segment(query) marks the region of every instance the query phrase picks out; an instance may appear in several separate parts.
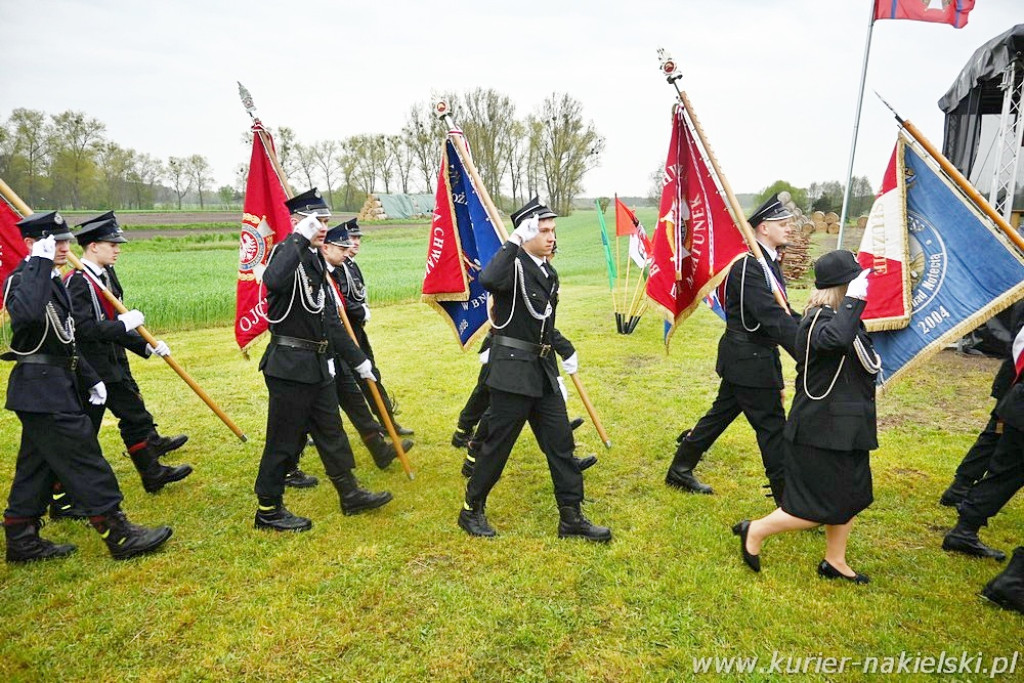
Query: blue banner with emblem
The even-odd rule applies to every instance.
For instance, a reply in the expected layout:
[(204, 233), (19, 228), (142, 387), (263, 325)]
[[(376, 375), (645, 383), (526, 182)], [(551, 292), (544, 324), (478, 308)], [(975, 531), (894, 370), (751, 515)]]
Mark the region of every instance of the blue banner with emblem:
[(909, 247), (908, 261), (912, 288), (912, 311), (909, 325), (905, 329), (872, 333), (871, 337), (883, 364), (877, 382), (884, 386), (1024, 296), (1024, 256), (933, 163), (908, 140), (903, 144), (906, 180), (906, 217)]
[[(462, 347), (466, 348), (487, 325), (487, 293), (479, 282), (479, 273), (503, 244), (503, 225), (489, 212), (486, 190), (475, 182), (467, 147), (452, 139), (462, 133), (452, 132), (445, 142), (431, 240), (428, 250), (427, 267), (423, 299), (442, 314), (451, 325)], [(441, 285), (429, 288), (428, 282), (456, 282), (456, 287)]]

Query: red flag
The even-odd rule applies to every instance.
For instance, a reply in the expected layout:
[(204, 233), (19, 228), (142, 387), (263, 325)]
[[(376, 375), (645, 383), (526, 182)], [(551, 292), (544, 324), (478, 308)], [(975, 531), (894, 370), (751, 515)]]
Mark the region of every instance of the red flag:
[(969, 12), (974, 8), (975, 0), (875, 0), (875, 10), (874, 19), (902, 19), (949, 24), (956, 28), (962, 28), (967, 25)]
[(273, 245), (291, 234), (290, 214), (284, 203), (287, 199), (285, 190), (271, 160), (271, 154), (276, 154), (269, 132), (264, 133), (271, 149), (265, 147), (260, 132), (264, 130), (258, 119), (253, 126), (253, 145), (244, 203), (240, 240), (238, 280), (237, 285), (235, 336), (238, 344), (243, 350), (267, 329), (265, 292), (262, 287), (261, 276)]
[(465, 268), (462, 262), (456, 231), (456, 227), (449, 176), (448, 154), (444, 153), (442, 157), (441, 167), (438, 175), (435, 206), (433, 214), (422, 293), (430, 296), (436, 300), (455, 300), (464, 301), (468, 299), (468, 288)]
[(858, 259), (862, 267), (873, 269), (869, 277), (870, 296), (862, 317), (869, 331), (902, 329), (909, 324), (911, 312), (911, 291), (910, 274), (907, 261), (909, 251), (907, 229), (905, 170), (903, 164), (902, 142), (898, 142), (891, 157), (883, 179), (881, 190), (870, 211), (867, 224), (858, 253)]
[[(26, 257), (28, 252), (16, 223), (22, 218), (6, 201), (0, 200), (0, 287), (20, 261)], [(0, 296), (0, 309), (3, 308), (2, 296)]]
[(630, 209), (616, 197), (615, 200), (616, 224), (616, 237), (626, 236), (635, 234), (639, 222), (634, 212)]
[(666, 331), (666, 344), (675, 325), (688, 316), (728, 273), (729, 266), (747, 251), (747, 246), (724, 201), (685, 121), (682, 107), (676, 107), (670, 144), (665, 166), (664, 184), (657, 224), (652, 241), (650, 274), (647, 284), (647, 295), (663, 311), (670, 326)]

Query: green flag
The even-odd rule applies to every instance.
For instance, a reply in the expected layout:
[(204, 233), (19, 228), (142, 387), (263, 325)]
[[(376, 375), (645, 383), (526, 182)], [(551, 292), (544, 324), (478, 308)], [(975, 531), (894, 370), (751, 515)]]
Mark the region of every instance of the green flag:
[(617, 268), (612, 256), (603, 212), (599, 201), (595, 199), (595, 203), (600, 223), (602, 241), (604, 248), (608, 273), (610, 290), (614, 290), (614, 286), (617, 275)]

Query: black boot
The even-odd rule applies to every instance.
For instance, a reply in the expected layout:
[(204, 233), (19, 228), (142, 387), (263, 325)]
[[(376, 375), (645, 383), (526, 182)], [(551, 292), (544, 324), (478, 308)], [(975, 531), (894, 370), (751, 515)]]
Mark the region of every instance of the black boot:
[[(397, 451), (392, 443), (386, 441), (383, 435), (378, 432), (375, 432), (363, 437), (364, 441), (372, 456), (376, 465), (380, 469), (386, 469), (397, 456)], [(402, 442), (402, 448), (407, 453), (414, 446), (414, 442), (405, 438)]]
[(451, 442), (453, 447), (460, 448), (466, 448), (473, 437), (473, 429), (464, 429), (458, 426), (456, 430), (453, 434)]
[(24, 521), (18, 521), (9, 518), (5, 520), (4, 528), (6, 540), (6, 562), (15, 563), (66, 557), (76, 551), (76, 546), (69, 544), (56, 544), (39, 536), (39, 531), (45, 523), (39, 518), (34, 518)]
[(469, 534), (473, 536), (484, 537), (492, 537), (496, 536), (496, 532), (489, 524), (486, 518), (485, 511), (485, 501), (465, 501), (458, 518), (458, 525)]
[(339, 493), (342, 511), (346, 515), (352, 515), (381, 507), (392, 500), (392, 494), (386, 491), (374, 493), (360, 487), (359, 483), (352, 472), (330, 479)]
[(580, 427), (584, 422), (584, 418), (580, 417), (576, 417), (570, 421), (570, 428), (574, 431)]
[(118, 560), (127, 559), (154, 551), (170, 538), (173, 532), (171, 528), (166, 526), (148, 528), (131, 523), (124, 512), (117, 508), (110, 513), (89, 519), (104, 540), (113, 559)]
[(189, 437), (183, 434), (170, 437), (160, 436), (155, 430), (147, 437), (147, 443), (157, 458), (161, 457), (167, 453), (176, 450), (181, 447), (187, 442)]
[(771, 492), (765, 497), (769, 497), (773, 498), (774, 503), (776, 506), (781, 508), (785, 483), (784, 478), (778, 478), (774, 479), (770, 479), (768, 486)]
[(956, 507), (965, 498), (973, 483), (970, 479), (956, 475), (953, 481), (941, 496), (939, 501), (940, 505), (950, 507)]
[(265, 503), (261, 501), (256, 512), (254, 526), (258, 529), (267, 529), (275, 531), (288, 531), (303, 532), (312, 529), (312, 520), (295, 515), (285, 508), (280, 501), (269, 501)]
[(582, 458), (574, 458), (576, 462), (579, 471), (581, 472), (591, 467), (596, 464), (598, 460), (595, 455), (589, 455)]
[(1004, 571), (991, 580), (981, 591), (981, 596), (1004, 608), (1013, 610), (1024, 614), (1024, 547), (1017, 547), (1014, 552), (1009, 564)]
[(984, 544), (978, 536), (978, 526), (960, 520), (955, 527), (945, 535), (942, 546), (944, 550), (958, 552), (976, 557), (991, 558), (1001, 562), (1005, 560), (1005, 553)]
[(187, 464), (176, 466), (165, 466), (159, 462), (151, 447), (147, 446), (128, 454), (140, 475), (145, 491), (149, 493), (154, 493), (160, 490), (167, 484), (181, 480), (190, 475), (193, 470), (191, 466)]
[(482, 442), (478, 439), (472, 439), (467, 446), (467, 453), (462, 466), (461, 472), (464, 477), (471, 478), (475, 469), (476, 462), (482, 446)]
[(692, 492), (704, 494), (713, 494), (713, 488), (699, 481), (693, 473), (693, 469), (700, 460), (702, 454), (693, 450), (684, 439), (690, 433), (686, 430), (677, 440), (677, 449), (665, 479), (666, 484), (673, 487)]
[(311, 488), (318, 485), (318, 478), (307, 474), (296, 466), (285, 474), (284, 485), (295, 488)]
[(77, 507), (74, 500), (58, 481), (53, 487), (49, 509), (49, 516), (51, 520), (57, 521), (65, 519), (76, 520), (82, 520), (87, 519), (87, 515)]
[(558, 527), (558, 538), (581, 537), (589, 541), (602, 542), (607, 542), (611, 540), (612, 534), (609, 528), (595, 525), (582, 514), (579, 504), (559, 506), (560, 521)]

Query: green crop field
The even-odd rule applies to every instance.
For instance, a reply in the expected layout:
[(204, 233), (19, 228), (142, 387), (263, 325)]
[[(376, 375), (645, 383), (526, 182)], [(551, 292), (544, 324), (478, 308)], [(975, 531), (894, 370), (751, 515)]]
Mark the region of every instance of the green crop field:
[[(756, 656), (765, 670), (774, 656), (791, 668), (796, 658), (934, 656), (978, 658), (979, 667), (1021, 651), (1022, 617), (986, 605), (975, 594), (1003, 565), (942, 552), (941, 540), (956, 514), (936, 501), (992, 408), (987, 389), (998, 362), (942, 352), (879, 399), (880, 449), (872, 455), (876, 503), (859, 517), (850, 540), (849, 563), (872, 578), (868, 587), (823, 581), (814, 574), (824, 548), (824, 534), (812, 531), (775, 537), (766, 542), (757, 576), (743, 565), (729, 525), (772, 509), (762, 492), (763, 472), (753, 432), (742, 418), (723, 434), (699, 469), (715, 496), (684, 495), (662, 484), (677, 434), (701, 416), (716, 394), (715, 351), (723, 323), (703, 308), (684, 324), (665, 353), (661, 322), (649, 311), (631, 336), (616, 335), (594, 212), (560, 218), (558, 270), (564, 275), (558, 326), (580, 349), (580, 376), (614, 444), (606, 451), (589, 423), (577, 430), (578, 454), (596, 453), (601, 461), (586, 473), (586, 514), (616, 534), (609, 546), (557, 539), (557, 516), (546, 466), (532, 436), (526, 430), (488, 504), (488, 517), (501, 535), (491, 540), (469, 538), (455, 524), (465, 486), (450, 435), (479, 368), (475, 353), (462, 353), (439, 315), (418, 301), (427, 228), (395, 228), (368, 234), (361, 259), (375, 310), (369, 329), (388, 389), (399, 397), (402, 423), (415, 429), (414, 480), (407, 480), (397, 463), (379, 472), (360, 443), (354, 446), (360, 479), (371, 489), (393, 491), (393, 503), (367, 516), (344, 517), (311, 448), (302, 467), (322, 479), (318, 488), (286, 494), (289, 509), (315, 519), (311, 533), (278, 535), (253, 530), (253, 485), (264, 438), (267, 393), (257, 368), (261, 342), (247, 361), (234, 346), (232, 328), (237, 251), (233, 240), (136, 241), (127, 246), (118, 267), (131, 306), (138, 306), (181, 363), (250, 437), (242, 444), (159, 359), (133, 360), (136, 377), (163, 433), (190, 433), (188, 445), (164, 459), (194, 464), (195, 474), (155, 495), (146, 494), (120, 443), (115, 420), (108, 416), (99, 438), (125, 492), (124, 507), (135, 522), (173, 525), (174, 536), (159, 554), (123, 563), (111, 561), (95, 532), (82, 523), (52, 523), (43, 535), (80, 546), (69, 559), (27, 566), (0, 565), (0, 680), (502, 680), (691, 680), (696, 658)], [(1024, 513), (1018, 498), (981, 533), (989, 544), (1009, 551), (1020, 542)], [(10, 486), (21, 426), (11, 412), (0, 412), (0, 491)], [(876, 676), (815, 674), (811, 659), (809, 679), (862, 681)], [(756, 681), (783, 677), (763, 670), (727, 678)], [(948, 677), (969, 681), (987, 677), (971, 669)], [(572, 395), (569, 414), (583, 415), (582, 403)], [(791, 386), (794, 364), (787, 358), (783, 366)], [(11, 364), (1, 364), (0, 383), (5, 383)], [(640, 217), (653, 228), (653, 211)]]

